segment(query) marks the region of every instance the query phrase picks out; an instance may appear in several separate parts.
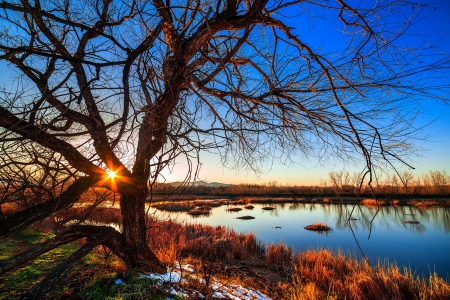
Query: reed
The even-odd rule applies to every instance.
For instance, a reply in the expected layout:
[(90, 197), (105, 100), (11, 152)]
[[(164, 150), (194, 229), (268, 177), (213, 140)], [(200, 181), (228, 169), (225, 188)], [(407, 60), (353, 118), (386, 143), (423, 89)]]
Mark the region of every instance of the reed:
[(379, 264), (373, 267), (352, 257), (346, 256), (341, 253), (333, 254), (325, 250), (303, 252), (294, 258), (292, 278), (293, 283), (285, 294), (283, 298), (296, 300), (323, 299), (355, 299), (362, 300), (375, 299), (386, 300), (391, 299), (395, 300), (406, 299), (450, 299), (450, 285), (435, 274), (431, 274), (428, 278), (421, 278), (414, 276), (410, 269), (405, 269), (403, 274), (396, 265)]
[(269, 244), (266, 249), (265, 262), (269, 264), (283, 266), (285, 266), (291, 263), (293, 258), (293, 251), (288, 247), (281, 242), (277, 245), (273, 244)]
[(243, 199), (231, 200), (230, 200), (228, 204), (235, 205), (242, 205), (247, 204), (248, 200), (247, 202), (247, 198), (241, 198)]
[(199, 216), (210, 215), (211, 213), (211, 207), (207, 206), (203, 206), (205, 207), (198, 207), (189, 211), (188, 214), (192, 216)]
[(415, 206), (416, 207), (426, 208), (427, 207), (439, 206), (441, 204), (437, 201), (433, 200), (418, 200), (416, 201), (411, 201), (411, 205)]
[(325, 204), (329, 204), (333, 202), (331, 199), (327, 198), (323, 198), (323, 201), (321, 201)]
[(400, 200), (394, 199), (396, 200), (393, 200), (389, 203), (392, 205), (397, 206), (401, 204)]
[(312, 224), (305, 227), (304, 228), (304, 229), (312, 231), (328, 231), (332, 229), (327, 225), (327, 224), (319, 222), (316, 222)]
[(153, 204), (152, 207), (156, 208), (156, 209), (168, 211), (173, 211), (177, 212), (182, 211), (187, 212), (195, 208), (195, 206), (192, 202), (186, 201), (182, 201), (184, 202), (168, 202)]
[(280, 203), (293, 203), (299, 201), (295, 198), (291, 197), (279, 197), (275, 198), (269, 197), (254, 197), (250, 198), (246, 198), (248, 203), (261, 204)]
[(206, 225), (194, 224), (181, 225), (171, 221), (157, 222), (150, 223), (150, 227), (147, 235), (149, 243), (159, 257), (168, 265), (173, 264), (173, 260), (183, 257), (191, 256), (195, 258), (207, 261), (222, 260), (230, 261), (250, 259), (257, 253), (263, 253), (263, 248), (257, 241), (254, 233), (244, 234), (238, 233), (224, 226), (219, 226), (215, 227)]
[(370, 199), (364, 199), (360, 202), (364, 205), (370, 207), (377, 207), (386, 205), (386, 202), (384, 200)]

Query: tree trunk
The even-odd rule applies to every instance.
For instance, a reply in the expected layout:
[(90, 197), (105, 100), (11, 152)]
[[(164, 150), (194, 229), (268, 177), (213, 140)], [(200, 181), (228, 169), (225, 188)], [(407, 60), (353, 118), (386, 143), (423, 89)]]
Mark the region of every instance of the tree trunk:
[(145, 193), (139, 196), (133, 195), (122, 195), (120, 201), (122, 217), (123, 217), (123, 236), (125, 244), (125, 249), (123, 249), (122, 258), (129, 269), (130, 268), (145, 272), (150, 272), (165, 273), (167, 270), (149, 247), (146, 238), (146, 228), (145, 205)]

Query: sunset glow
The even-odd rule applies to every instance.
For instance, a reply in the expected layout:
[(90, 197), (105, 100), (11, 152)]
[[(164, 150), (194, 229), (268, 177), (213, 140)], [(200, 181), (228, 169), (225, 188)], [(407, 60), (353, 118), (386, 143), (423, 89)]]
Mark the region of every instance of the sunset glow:
[(109, 177), (110, 178), (114, 178), (116, 175), (116, 173), (112, 171), (108, 170), (106, 171)]

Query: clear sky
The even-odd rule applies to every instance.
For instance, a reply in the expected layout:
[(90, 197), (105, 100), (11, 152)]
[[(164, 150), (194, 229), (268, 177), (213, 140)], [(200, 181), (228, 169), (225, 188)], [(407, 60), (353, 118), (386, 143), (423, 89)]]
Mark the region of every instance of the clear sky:
[[(286, 163), (275, 160), (267, 164), (260, 174), (239, 170), (227, 169), (222, 166), (219, 156), (211, 153), (202, 153), (201, 158), (202, 166), (199, 179), (210, 182), (237, 183), (264, 183), (275, 180), (280, 184), (299, 185), (319, 184), (319, 179), (327, 179), (329, 172), (334, 170), (361, 171), (364, 165), (355, 165), (349, 166), (330, 160), (325, 163), (314, 157), (307, 159), (299, 157), (295, 158), (296, 163)], [(450, 174), (450, 107), (448, 103), (437, 102), (433, 99), (425, 99), (421, 104), (421, 114), (417, 117), (417, 126), (428, 124), (423, 133), (430, 137), (421, 146), (425, 149), (419, 157), (413, 158), (414, 173), (419, 175), (430, 170), (445, 170)], [(429, 38), (427, 42), (439, 47), (446, 53), (450, 54), (450, 1), (442, 0), (435, 3), (436, 9), (430, 14), (426, 14), (419, 24), (415, 25), (411, 30)], [(0, 61), (0, 87), (10, 91), (14, 85), (11, 77), (12, 71), (4, 61)], [(165, 172), (166, 180), (170, 182), (183, 180), (186, 174), (186, 165), (182, 162), (178, 162), (172, 173)], [(337, 25), (330, 23), (321, 25), (317, 22), (312, 29), (315, 36), (319, 38), (324, 34), (320, 31)], [(450, 78), (449, 74), (447, 83), (449, 84)], [(450, 98), (448, 94), (446, 99)]]
[[(317, 158), (312, 157), (308, 160), (297, 157), (297, 163), (284, 163), (277, 161), (268, 164), (261, 174), (257, 174), (243, 170), (237, 171), (223, 167), (218, 156), (208, 153), (203, 153), (201, 157), (202, 166), (199, 178), (209, 182), (218, 182), (238, 184), (243, 183), (264, 183), (275, 180), (280, 184), (299, 185), (308, 185), (318, 184), (320, 179), (328, 179), (328, 172), (335, 170), (362, 171), (363, 165), (344, 165), (338, 162), (329, 161), (320, 163)], [(421, 111), (416, 121), (416, 126), (422, 126), (428, 124), (422, 134), (428, 136), (426, 141), (417, 145), (424, 148), (419, 157), (412, 158), (413, 174), (420, 175), (431, 170), (445, 170), (450, 174), (450, 103), (444, 103), (431, 99), (424, 99), (421, 103)], [(427, 10), (423, 15), (423, 19), (411, 28), (411, 32), (416, 32), (427, 38), (426, 42), (438, 47), (450, 56), (450, 1), (422, 1), (431, 5), (431, 9)], [(180, 181), (185, 177), (185, 165), (180, 161), (171, 174), (165, 174), (167, 181)], [(322, 30), (335, 29), (336, 25), (330, 22), (321, 24), (315, 22), (313, 32), (317, 37), (323, 35)], [(450, 73), (446, 83), (450, 85)], [(445, 96), (449, 99), (450, 95)]]

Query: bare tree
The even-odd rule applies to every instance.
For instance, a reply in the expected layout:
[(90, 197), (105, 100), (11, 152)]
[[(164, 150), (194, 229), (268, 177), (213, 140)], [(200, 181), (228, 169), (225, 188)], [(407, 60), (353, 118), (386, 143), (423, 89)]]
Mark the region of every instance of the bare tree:
[(410, 195), (411, 191), (409, 189), (414, 178), (414, 176), (412, 172), (408, 170), (405, 170), (399, 173), (399, 177), (405, 189), (405, 193), (409, 193)]
[[(68, 225), (60, 235), (16, 257), (0, 262), (0, 273), (12, 269), (61, 244), (83, 237), (90, 240), (29, 294), (38, 297), (47, 291), (58, 276), (65, 272), (94, 246), (100, 244), (107, 246), (131, 268), (164, 272), (163, 267), (146, 242), (145, 202), (162, 169), (174, 167), (175, 159), (185, 158), (189, 163), (186, 180), (196, 179), (200, 151), (215, 148), (226, 166), (258, 170), (269, 158), (278, 157), (288, 159), (294, 154), (317, 157), (334, 157), (353, 164), (362, 159), (366, 167), (362, 180), (368, 176), (370, 185), (374, 167), (397, 161), (407, 163), (406, 157), (415, 151), (413, 144), (418, 130), (412, 124), (414, 114), (407, 108), (422, 96), (429, 97), (443, 88), (425, 79), (449, 67), (448, 57), (424, 44), (416, 50), (402, 45), (402, 36), (424, 6), (402, 1), (390, 1), (352, 8), (344, 2), (241, 0), (129, 1), (112, 0), (94, 1), (20, 1), (0, 2), (0, 58), (15, 67), (18, 76), (13, 85), (0, 93), (0, 135), (3, 173), (20, 179), (4, 190), (8, 195), (33, 181), (32, 194), (39, 199), (20, 211), (0, 218), (0, 236), (4, 237), (71, 207), (92, 186), (102, 187), (117, 193), (123, 218), (122, 233), (106, 226)], [(340, 22), (337, 32), (321, 33), (321, 42), (314, 45), (311, 39), (315, 33), (299, 31), (316, 15)], [(349, 45), (341, 49), (321, 47), (334, 44), (338, 35)], [(425, 63), (421, 59), (422, 54), (428, 55)]]
[(441, 171), (434, 171), (430, 170), (429, 173), (429, 177), (433, 186), (434, 186), (435, 192), (441, 195), (442, 195), (446, 192), (447, 186), (449, 183), (449, 177), (444, 169), (441, 173)]

